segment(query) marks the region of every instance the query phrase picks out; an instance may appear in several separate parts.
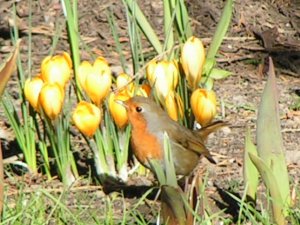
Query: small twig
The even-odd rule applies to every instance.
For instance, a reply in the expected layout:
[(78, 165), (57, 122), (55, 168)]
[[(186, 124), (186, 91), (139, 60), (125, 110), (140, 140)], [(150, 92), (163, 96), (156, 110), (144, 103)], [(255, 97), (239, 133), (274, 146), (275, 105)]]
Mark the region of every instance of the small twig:
[[(241, 41), (239, 42), (252, 41), (257, 39), (254, 37), (224, 37), (223, 40), (226, 41)], [(201, 38), (201, 42), (202, 41), (205, 43), (210, 43), (212, 40), (212, 38)]]
[(220, 63), (226, 63), (224, 62), (230, 63), (238, 61), (240, 61), (248, 59), (253, 59), (258, 58), (254, 55), (246, 55), (242, 56), (239, 56), (231, 58), (220, 58), (215, 60)]
[[(51, 28), (47, 26), (41, 25), (42, 26), (32, 27), (30, 30), (27, 26), (27, 25), (22, 24), (21, 28), (20, 28), (22, 32), (27, 33), (32, 32), (30, 33), (37, 34), (41, 34), (43, 35), (52, 37), (56, 35), (52, 28)], [(89, 37), (83, 36), (82, 39), (85, 43), (90, 43), (95, 41), (99, 38), (95, 37)], [(59, 37), (66, 40), (68, 39), (68, 35), (65, 33), (64, 33)]]
[(300, 128), (295, 129), (289, 128), (285, 128), (287, 129), (282, 129), (282, 131), (280, 132), (285, 133), (289, 133), (300, 132)]
[(214, 156), (218, 157), (219, 158), (225, 159), (229, 159), (229, 157), (225, 155), (220, 154), (215, 152), (210, 151), (211, 155)]
[(9, 164), (13, 163), (21, 158), (25, 157), (24, 156), (21, 152), (20, 154), (14, 155), (10, 157), (3, 160), (3, 164)]
[(240, 48), (245, 50), (254, 51), (266, 51), (266, 49), (262, 47), (258, 46), (241, 46)]
[[(67, 189), (68, 192), (75, 192), (87, 190), (90, 191), (101, 191), (103, 190), (102, 186), (81, 186), (77, 187), (74, 187)], [(39, 191), (39, 188), (35, 189), (31, 187), (30, 188), (19, 190), (14, 190), (7, 194), (8, 196), (20, 194), (20, 192), (23, 194), (28, 194)], [(51, 193), (59, 193), (66, 192), (66, 190), (66, 189), (62, 187), (60, 188), (46, 188), (41, 190)]]
[(287, 75), (294, 77), (299, 78), (299, 74), (285, 69), (280, 69), (281, 72), (286, 74)]

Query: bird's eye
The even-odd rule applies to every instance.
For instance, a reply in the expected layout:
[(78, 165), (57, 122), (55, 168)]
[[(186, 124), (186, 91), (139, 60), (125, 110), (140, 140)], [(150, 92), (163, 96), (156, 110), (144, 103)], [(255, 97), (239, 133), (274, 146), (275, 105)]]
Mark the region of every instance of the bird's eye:
[(139, 106), (136, 107), (136, 112), (140, 113), (141, 112), (143, 111), (143, 108)]

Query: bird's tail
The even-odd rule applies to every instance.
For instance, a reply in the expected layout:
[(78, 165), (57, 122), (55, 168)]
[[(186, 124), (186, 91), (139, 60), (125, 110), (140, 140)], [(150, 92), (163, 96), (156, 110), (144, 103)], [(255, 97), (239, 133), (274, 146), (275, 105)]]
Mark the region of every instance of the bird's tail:
[(228, 122), (220, 121), (216, 121), (206, 126), (201, 128), (198, 132), (199, 134), (203, 139), (204, 140), (206, 140), (209, 134), (211, 134), (211, 133), (216, 131), (221, 128), (229, 125), (229, 123)]

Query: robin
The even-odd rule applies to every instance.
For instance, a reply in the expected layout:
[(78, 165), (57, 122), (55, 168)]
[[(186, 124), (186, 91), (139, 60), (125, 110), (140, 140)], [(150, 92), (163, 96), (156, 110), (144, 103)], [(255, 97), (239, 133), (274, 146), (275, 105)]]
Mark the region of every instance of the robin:
[(190, 130), (171, 119), (165, 111), (161, 108), (151, 99), (139, 96), (136, 96), (126, 101), (121, 103), (127, 109), (129, 122), (132, 126), (131, 146), (134, 154), (139, 161), (147, 168), (151, 169), (149, 162), (149, 160), (154, 159), (159, 160), (163, 166), (164, 164), (164, 133), (168, 133), (172, 153), (175, 170), (177, 175), (189, 175), (197, 165), (201, 155), (205, 156), (210, 162), (215, 163), (214, 160), (204, 144), (206, 137), (212, 132), (226, 125), (226, 123), (219, 121), (212, 124), (197, 131)]

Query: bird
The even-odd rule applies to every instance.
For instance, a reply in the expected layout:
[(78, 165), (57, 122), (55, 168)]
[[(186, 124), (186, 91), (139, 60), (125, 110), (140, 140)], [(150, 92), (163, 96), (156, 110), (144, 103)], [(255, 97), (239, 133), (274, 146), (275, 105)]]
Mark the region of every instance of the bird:
[(202, 155), (208, 159), (211, 163), (216, 163), (212, 156), (204, 144), (204, 142), (209, 134), (228, 124), (222, 121), (217, 121), (207, 126), (202, 128), (197, 131), (191, 130), (171, 119), (167, 113), (153, 100), (149, 98), (140, 96), (135, 96), (121, 103), (127, 110), (129, 124), (131, 124), (131, 146), (133, 153), (139, 162), (147, 168), (153, 171), (150, 164), (151, 160), (158, 160), (165, 170), (164, 161), (164, 134), (167, 133), (169, 139), (176, 175), (182, 175), (186, 176), (190, 174), (198, 164), (199, 160)]

